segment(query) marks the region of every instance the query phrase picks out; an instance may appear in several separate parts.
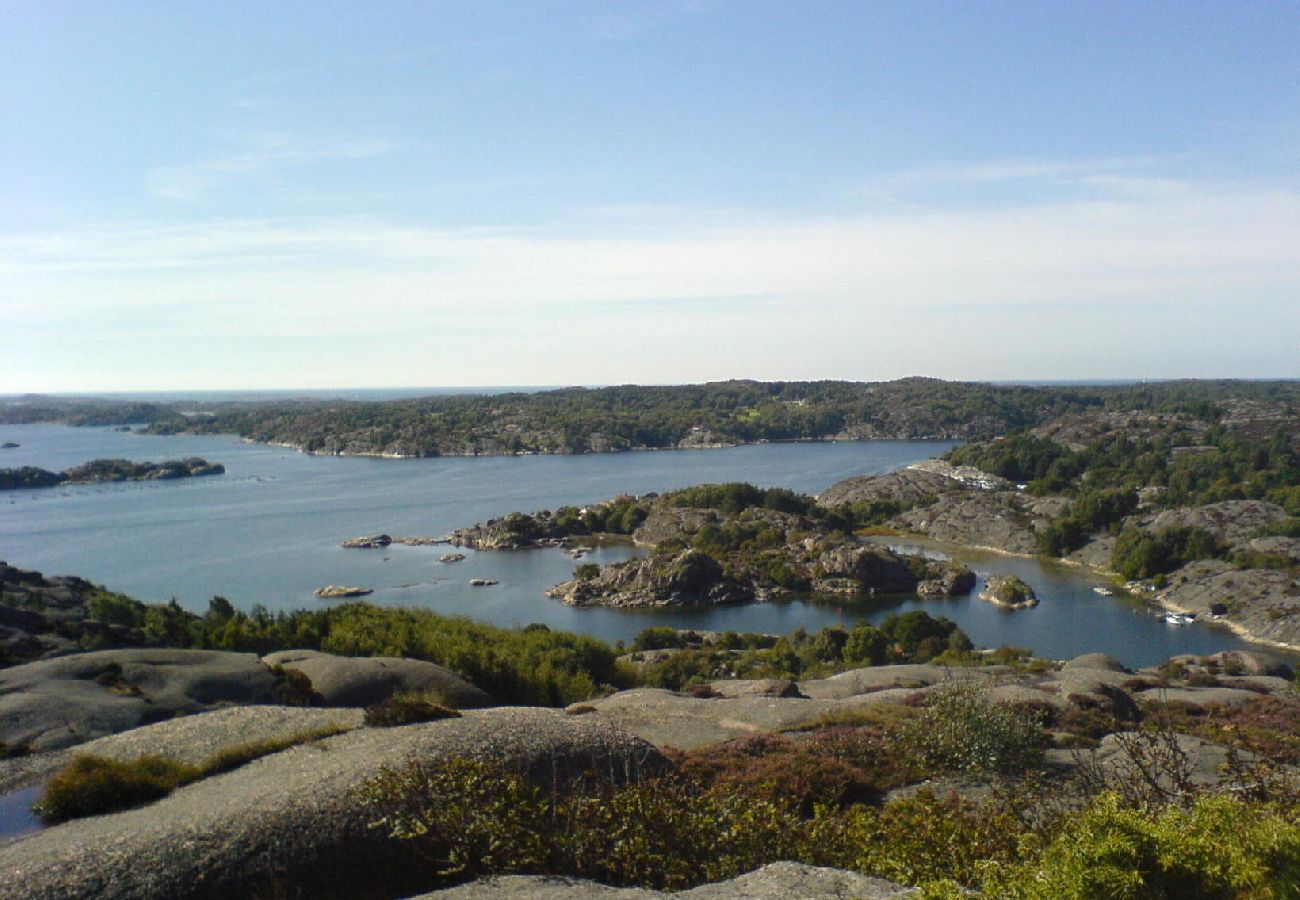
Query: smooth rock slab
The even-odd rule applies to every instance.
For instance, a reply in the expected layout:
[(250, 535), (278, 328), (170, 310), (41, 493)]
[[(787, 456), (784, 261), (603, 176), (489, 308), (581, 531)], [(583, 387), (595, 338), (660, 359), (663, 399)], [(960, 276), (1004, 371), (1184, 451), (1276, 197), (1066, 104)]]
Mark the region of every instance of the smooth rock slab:
[(128, 761), (149, 755), (159, 755), (192, 765), (200, 765), (221, 752), (254, 742), (288, 740), (328, 728), (346, 731), (363, 726), (364, 712), (359, 709), (327, 709), (275, 706), (246, 706), (227, 708), (159, 722), (101, 738), (67, 749), (0, 761), (0, 791), (6, 792), (17, 787), (42, 781), (81, 753)]
[(787, 862), (777, 862), (730, 880), (671, 894), (635, 888), (614, 888), (578, 879), (532, 876), (510, 876), (483, 880), (452, 889), (427, 894), (411, 900), (563, 900), (648, 900), (672, 897), (687, 900), (849, 900), (886, 900), (917, 896), (915, 891), (888, 881), (846, 871)]
[[(368, 827), (378, 813), (360, 802), (358, 791), (384, 768), (457, 757), (507, 760), (548, 781), (552, 773), (591, 766), (619, 777), (660, 772), (668, 763), (655, 749), (594, 716), (568, 716), (557, 710), (507, 708), (468, 712), (464, 717), (389, 729), (364, 728), (264, 757), (233, 771), (192, 784), (145, 808), (65, 823), (0, 847), (0, 896), (44, 900), (112, 897), (166, 900), (190, 900), (275, 895), (286, 885), (310, 897), (375, 897), (375, 882), (391, 885), (395, 874), (427, 872), (429, 864), (414, 857), (409, 845), (388, 841), (379, 830)], [(421, 889), (414, 883), (405, 886), (408, 894)]]
[(245, 704), (272, 702), (277, 678), (254, 654), (195, 650), (123, 649), (77, 654), (0, 670), (0, 742), (37, 751), (58, 749), (181, 714), (196, 712), (221, 702)]
[(310, 650), (290, 650), (273, 653), (262, 658), (265, 664), (299, 671), (311, 680), (313, 689), (327, 706), (365, 706), (381, 702), (396, 692), (437, 690), (444, 693), (457, 709), (476, 708), (494, 705), (489, 695), (444, 667), (427, 661), (389, 657), (341, 657)]

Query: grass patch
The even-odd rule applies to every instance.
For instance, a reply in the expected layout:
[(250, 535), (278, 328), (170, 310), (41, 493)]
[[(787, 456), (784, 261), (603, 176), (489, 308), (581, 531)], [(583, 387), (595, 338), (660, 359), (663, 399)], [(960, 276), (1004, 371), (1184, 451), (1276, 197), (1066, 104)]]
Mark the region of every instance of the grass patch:
[(147, 756), (127, 762), (91, 755), (80, 755), (46, 783), (40, 799), (34, 808), (44, 821), (51, 823), (126, 809), (145, 804), (164, 797), (177, 787), (201, 777), (201, 770), (162, 756)]
[(237, 768), (253, 760), (302, 744), (322, 739), (349, 730), (345, 726), (328, 725), (282, 737), (247, 742), (227, 748), (207, 758), (200, 765), (191, 765), (163, 756), (152, 755), (126, 761), (88, 754), (80, 755), (48, 780), (33, 810), (47, 823), (52, 824), (76, 818), (122, 811), (156, 801), (187, 784)]

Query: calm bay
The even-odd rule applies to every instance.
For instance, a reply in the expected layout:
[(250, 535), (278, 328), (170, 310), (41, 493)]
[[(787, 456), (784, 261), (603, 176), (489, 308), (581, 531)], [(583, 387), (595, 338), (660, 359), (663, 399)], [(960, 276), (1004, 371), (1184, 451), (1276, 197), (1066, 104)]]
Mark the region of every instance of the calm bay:
[[(1029, 559), (898, 541), (909, 549), (958, 556), (980, 575), (1013, 571), (1034, 586), (1043, 602), (1033, 610), (1009, 612), (971, 597), (942, 601), (897, 597), (856, 600), (806, 598), (749, 606), (663, 611), (574, 610), (542, 595), (546, 588), (569, 577), (575, 562), (558, 550), (476, 553), (453, 565), (436, 561), (447, 548), (394, 546), (383, 550), (343, 550), (338, 543), (346, 537), (383, 531), (395, 535), (436, 535), (501, 514), (597, 501), (622, 493), (661, 491), (703, 482), (745, 481), (815, 493), (852, 474), (882, 473), (943, 452), (951, 443), (898, 441), (760, 445), (728, 449), (607, 454), (402, 460), (313, 456), (225, 436), (149, 436), (104, 429), (35, 425), (0, 428), (0, 440), (21, 444), (0, 452), (0, 467), (31, 465), (57, 470), (100, 457), (139, 461), (198, 456), (226, 465), (226, 475), (178, 481), (72, 486), (0, 493), (0, 560), (52, 574), (75, 574), (150, 602), (176, 600), (197, 612), (217, 593), (246, 609), (257, 603), (275, 611), (320, 605), (312, 590), (328, 583), (372, 587), (371, 602), (422, 607), (510, 626), (534, 623), (624, 641), (650, 625), (777, 633), (879, 620), (890, 613), (918, 609), (953, 618), (980, 646), (1019, 645), (1058, 659), (1094, 650), (1112, 653), (1129, 665), (1146, 665), (1177, 653), (1207, 653), (1250, 646), (1223, 630), (1203, 625), (1169, 627), (1140, 605), (1094, 593), (1098, 580), (1088, 572)], [(643, 551), (621, 545), (600, 548), (582, 561), (609, 563)], [(470, 578), (494, 579), (498, 586), (470, 587)]]

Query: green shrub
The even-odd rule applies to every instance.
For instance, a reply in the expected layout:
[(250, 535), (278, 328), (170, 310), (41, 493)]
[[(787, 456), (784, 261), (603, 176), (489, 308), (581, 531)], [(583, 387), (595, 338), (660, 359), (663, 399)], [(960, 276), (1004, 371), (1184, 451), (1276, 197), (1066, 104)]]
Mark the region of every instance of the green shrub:
[(178, 786), (200, 777), (198, 769), (161, 756), (147, 756), (128, 762), (124, 762), (91, 755), (81, 755), (49, 779), (34, 810), (47, 822), (59, 822), (74, 818), (114, 812), (145, 804), (165, 796)]
[(440, 703), (426, 695), (415, 693), (397, 693), (379, 703), (366, 707), (365, 712), (365, 724), (374, 727), (391, 727), (424, 722), (435, 721), (440, 719), (460, 717), (460, 713), (445, 703)]
[(904, 728), (904, 738), (918, 755), (922, 763), (936, 771), (979, 775), (1020, 773), (1041, 763), (1045, 740), (1040, 711), (1028, 710), (991, 700), (985, 687), (975, 681), (955, 680), (942, 684), (928, 694), (924, 711)]
[(1190, 811), (1172, 807), (1156, 816), (1125, 808), (1116, 795), (1104, 795), (1081, 814), (1068, 820), (1060, 834), (1034, 857), (1016, 867), (990, 868), (980, 896), (1010, 900), (1216, 900), (1223, 898), (1288, 898), (1300, 895), (1300, 826), (1279, 814), (1224, 796), (1202, 798)]

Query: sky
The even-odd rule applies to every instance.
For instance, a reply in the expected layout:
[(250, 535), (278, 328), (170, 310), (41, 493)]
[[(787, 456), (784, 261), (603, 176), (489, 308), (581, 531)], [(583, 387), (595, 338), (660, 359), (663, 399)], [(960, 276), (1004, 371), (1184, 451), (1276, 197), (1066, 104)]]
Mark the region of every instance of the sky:
[(1286, 2), (789, 2), (682, 0), (559, 2), (76, 2), (0, 2), (0, 392), (675, 383), (741, 378), (882, 380), (912, 375), (978, 380), (1300, 376), (1300, 5)]

